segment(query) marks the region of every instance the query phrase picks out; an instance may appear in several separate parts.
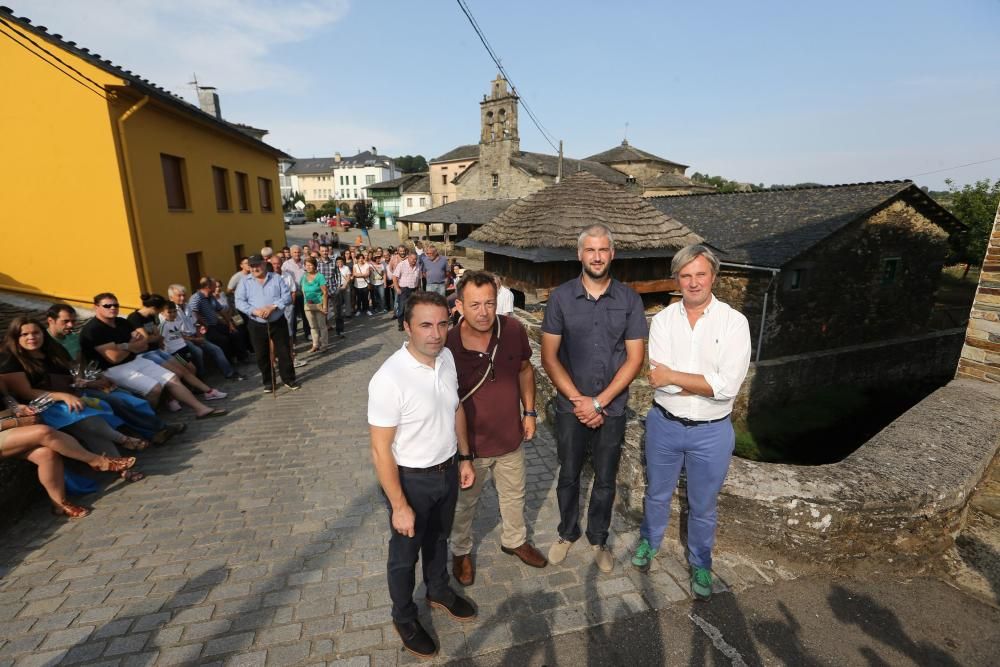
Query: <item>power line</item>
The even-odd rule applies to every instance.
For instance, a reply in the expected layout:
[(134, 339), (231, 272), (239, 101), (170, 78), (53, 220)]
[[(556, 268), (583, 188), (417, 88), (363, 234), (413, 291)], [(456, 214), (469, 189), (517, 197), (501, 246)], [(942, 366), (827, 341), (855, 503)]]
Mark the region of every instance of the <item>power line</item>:
[(990, 159), (958, 165), (946, 168), (915, 174), (906, 178), (914, 178), (920, 176), (928, 175), (965, 167), (988, 163), (1000, 160), (1000, 157), (996, 157)]
[(456, 0), (460, 8), (467, 18), (491, 58), (500, 72), (511, 86), (512, 93), (520, 99), (521, 104), (536, 127), (553, 150), (559, 150), (555, 143), (555, 137), (546, 130), (529, 106), (523, 96), (519, 94), (515, 85), (501, 63), (499, 58), (485, 36), (464, 0)]
[(67, 63), (20, 31), (16, 30), (4, 19), (0, 18), (0, 23), (23, 40), (27, 41), (37, 49), (73, 72), (81, 78), (94, 85), (99, 90), (94, 90), (85, 83), (61, 69), (53, 63), (30, 49), (18, 39), (5, 31), (0, 31), (3, 35), (64, 75), (72, 79), (94, 94), (107, 100), (104, 87), (99, 83)]

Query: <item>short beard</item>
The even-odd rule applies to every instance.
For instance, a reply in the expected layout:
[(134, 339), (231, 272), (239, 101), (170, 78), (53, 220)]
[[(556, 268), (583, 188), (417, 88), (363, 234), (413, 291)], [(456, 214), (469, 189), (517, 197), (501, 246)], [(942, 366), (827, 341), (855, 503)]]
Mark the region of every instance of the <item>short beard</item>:
[(610, 267), (610, 263), (605, 263), (603, 272), (597, 273), (593, 272), (588, 265), (584, 265), (583, 268), (584, 273), (592, 279), (597, 280), (603, 279), (608, 274)]

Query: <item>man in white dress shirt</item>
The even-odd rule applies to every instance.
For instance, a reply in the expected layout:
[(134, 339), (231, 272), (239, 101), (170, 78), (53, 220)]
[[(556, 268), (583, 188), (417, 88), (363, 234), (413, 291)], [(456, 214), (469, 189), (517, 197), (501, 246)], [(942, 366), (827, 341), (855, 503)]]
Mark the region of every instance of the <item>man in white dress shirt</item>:
[(654, 316), (649, 333), (650, 383), (655, 389), (654, 404), (647, 415), (645, 449), (648, 482), (640, 540), (631, 563), (641, 571), (647, 571), (660, 546), (670, 515), (670, 503), (682, 468), (686, 470), (689, 509), (687, 545), (692, 595), (697, 599), (709, 600), (712, 589), (712, 555), (717, 523), (717, 499), (727, 472), (736, 440), (730, 417), (733, 402), (748, 371), (751, 349), (749, 326), (745, 316), (714, 297), (711, 290), (719, 270), (719, 261), (708, 247), (693, 244), (680, 250), (672, 260), (671, 271), (679, 286), (683, 298)]

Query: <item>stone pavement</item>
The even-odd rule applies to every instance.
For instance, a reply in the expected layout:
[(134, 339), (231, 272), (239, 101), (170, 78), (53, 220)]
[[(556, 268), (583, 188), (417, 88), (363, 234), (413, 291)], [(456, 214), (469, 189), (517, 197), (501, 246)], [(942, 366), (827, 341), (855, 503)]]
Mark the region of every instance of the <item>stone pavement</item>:
[[(40, 505), (0, 536), (0, 667), (59, 664), (106, 665), (396, 665), (417, 661), (403, 651), (391, 624), (385, 578), (387, 518), (370, 464), (366, 419), (367, 383), (372, 374), (403, 340), (390, 319), (365, 317), (349, 321), (348, 338), (301, 370), (302, 391), (280, 390), (275, 398), (262, 393), (256, 372), (244, 383), (229, 384), (231, 417), (191, 424), (176, 443), (143, 454), (141, 466), (151, 477), (133, 485), (115, 484), (100, 496), (84, 499), (95, 508), (90, 518), (72, 522), (55, 519)], [(687, 573), (678, 542), (671, 542), (648, 576), (624, 566), (636, 535), (616, 520), (610, 543), (618, 560), (614, 573), (601, 576), (584, 544), (577, 544), (564, 564), (535, 570), (499, 552), (499, 514), (494, 488), (489, 484), (476, 522), (478, 577), (467, 593), (479, 606), (479, 620), (464, 626), (423, 608), (423, 618), (443, 647), (437, 662), (478, 655), (612, 621), (687, 600)], [(556, 536), (555, 448), (546, 428), (528, 446), (527, 518), (535, 543), (545, 550)], [(737, 590), (793, 577), (783, 569), (724, 552), (718, 558), (719, 587)]]

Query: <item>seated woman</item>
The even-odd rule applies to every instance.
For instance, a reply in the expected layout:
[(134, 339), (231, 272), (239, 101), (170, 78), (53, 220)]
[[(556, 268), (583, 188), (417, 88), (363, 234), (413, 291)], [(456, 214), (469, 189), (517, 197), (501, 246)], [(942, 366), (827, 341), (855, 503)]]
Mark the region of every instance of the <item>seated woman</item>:
[[(95, 471), (121, 473), (128, 471), (135, 463), (135, 457), (121, 458), (95, 454), (83, 448), (78, 441), (71, 436), (40, 423), (40, 418), (24, 406), (15, 404), (14, 410), (0, 416), (0, 458), (16, 458), (29, 461), (37, 466), (39, 479), (53, 506), (52, 513), (74, 519), (82, 518), (90, 514), (91, 509), (70, 503), (66, 496), (63, 472), (63, 457), (79, 461), (89, 466)], [(6, 391), (0, 385), (0, 392)]]
[[(121, 458), (117, 446), (132, 450), (143, 450), (151, 443), (140, 438), (130, 437), (114, 429), (123, 423), (103, 401), (79, 396), (70, 371), (73, 363), (65, 349), (49, 336), (39, 322), (19, 316), (12, 322), (2, 343), (3, 357), (0, 361), (0, 378), (10, 393), (26, 403), (47, 394), (56, 402), (40, 414), (41, 421), (52, 428), (63, 430), (82, 441), (93, 451), (111, 458)], [(137, 470), (121, 470), (121, 477), (127, 481), (138, 481), (145, 476)]]
[[(159, 316), (165, 309), (168, 301), (159, 294), (142, 294), (140, 298), (143, 304), (142, 308), (132, 313), (126, 318), (128, 323), (144, 334), (148, 345), (148, 350), (138, 356), (149, 360), (173, 372), (189, 386), (202, 393), (202, 400), (219, 400), (227, 397), (226, 393), (210, 387), (198, 378), (193, 364), (178, 358), (163, 349), (164, 340), (159, 330)], [(181, 408), (179, 404), (169, 406), (175, 411)]]

